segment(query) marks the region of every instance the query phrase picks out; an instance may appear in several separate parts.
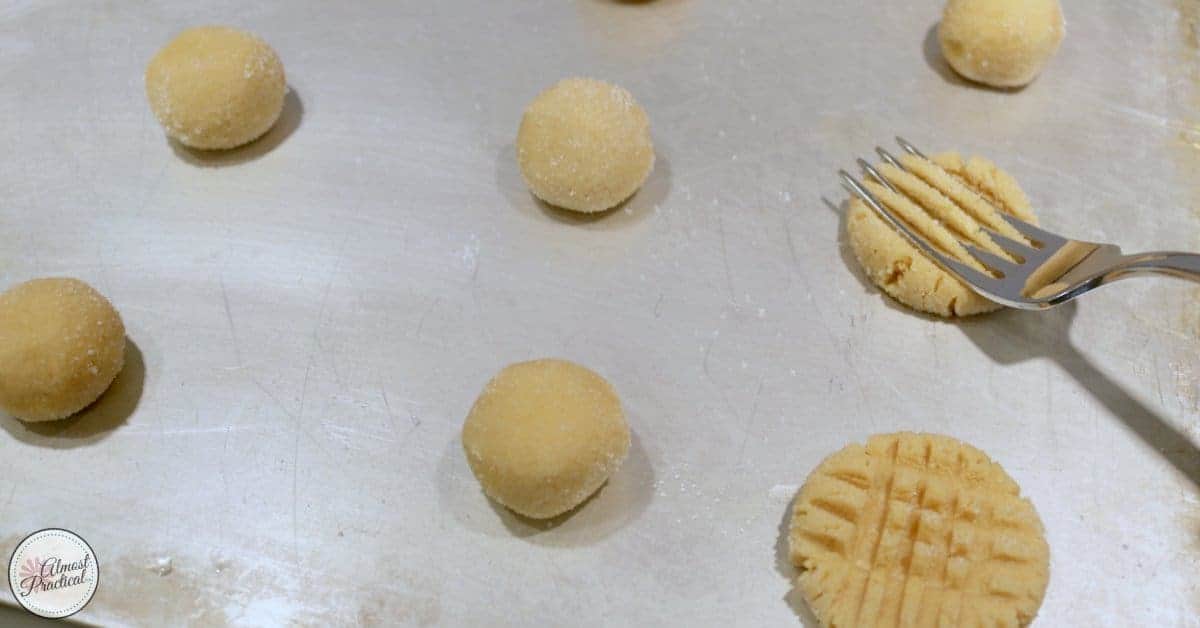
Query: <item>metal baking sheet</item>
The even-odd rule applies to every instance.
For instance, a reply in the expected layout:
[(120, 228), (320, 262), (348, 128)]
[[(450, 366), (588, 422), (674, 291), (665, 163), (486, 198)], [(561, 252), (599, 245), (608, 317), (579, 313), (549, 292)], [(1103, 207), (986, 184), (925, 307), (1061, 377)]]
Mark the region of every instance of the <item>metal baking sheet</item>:
[[(1193, 0), (1064, 0), (1069, 30), (1062, 50), (1035, 85), (1013, 93), (967, 86), (940, 62), (934, 36), (941, 0), (809, 2), (758, 0), (439, 2), (82, 2), (9, 0), (0, 9), (0, 287), (42, 275), (78, 275), (111, 297), (127, 322), (132, 359), (115, 390), (81, 418), (39, 428), (0, 418), (0, 553), (39, 527), (66, 526), (90, 541), (100, 559), (101, 589), (78, 620), (107, 625), (815, 625), (790, 589), (783, 518), (796, 487), (824, 455), (872, 433), (905, 429), (944, 432), (984, 448), (1018, 480), (1043, 516), (1054, 557), (1039, 626), (1200, 626), (1200, 434), (1197, 289), (1180, 281), (1129, 281), (1047, 314), (1008, 312), (957, 325), (916, 316), (888, 302), (864, 281), (839, 237), (842, 192), (833, 173), (899, 132), (926, 148), (988, 155), (1020, 179), (1046, 224), (1073, 236), (1120, 243), (1128, 249), (1200, 249), (1200, 91)], [(489, 504), (468, 472), (458, 439), (462, 418), (485, 381), (505, 363), (546, 355), (568, 357), (604, 373), (621, 393), (636, 439), (628, 464), (582, 511), (551, 526), (535, 526)], [(650, 113), (659, 161), (644, 190), (617, 212), (586, 219), (539, 206), (524, 189), (512, 155), (521, 108), (542, 88), (571, 74), (604, 78), (628, 87)], [(260, 32), (283, 56), (292, 92), (281, 124), (259, 143), (217, 157), (172, 148), (146, 108), (141, 75), (152, 53), (182, 27), (221, 22)]]

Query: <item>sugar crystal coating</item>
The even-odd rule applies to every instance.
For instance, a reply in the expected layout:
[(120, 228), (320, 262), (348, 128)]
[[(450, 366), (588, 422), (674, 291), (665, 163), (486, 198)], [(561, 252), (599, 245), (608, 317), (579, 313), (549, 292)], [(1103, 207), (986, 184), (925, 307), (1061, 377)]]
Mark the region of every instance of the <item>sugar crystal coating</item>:
[(592, 79), (574, 78), (564, 80), (538, 95), (526, 108), (519, 129), (516, 143), (517, 157), (523, 178), (536, 196), (548, 203), (565, 209), (590, 213), (610, 209), (633, 195), (644, 182), (653, 168), (655, 157), (647, 115), (628, 91), (618, 86)]
[(955, 71), (971, 80), (998, 87), (1020, 87), (1033, 81), (1047, 62), (1057, 51), (1064, 35), (1063, 14), (1058, 0), (948, 0), (939, 29), (939, 38), (944, 56)]
[(619, 468), (630, 448), (630, 435), (617, 394), (601, 376), (584, 367), (564, 360), (543, 359), (506, 366), (489, 382), (472, 407), (463, 427), (462, 442), (470, 467), (486, 493), (496, 501), (521, 514), (533, 518), (550, 518), (573, 509), (599, 488)]
[(64, 418), (79, 411), (100, 397), (124, 365), (125, 332), (122, 320), (109, 301), (89, 285), (77, 279), (49, 278), (29, 281), (0, 294), (0, 410), (26, 421), (46, 421)]
[(250, 33), (222, 26), (205, 26), (185, 30), (160, 50), (150, 61), (145, 74), (145, 89), (152, 111), (168, 135), (186, 146), (199, 149), (229, 149), (248, 143), (266, 133), (281, 115), (286, 93), (286, 79), (282, 64), (277, 54), (265, 41)]

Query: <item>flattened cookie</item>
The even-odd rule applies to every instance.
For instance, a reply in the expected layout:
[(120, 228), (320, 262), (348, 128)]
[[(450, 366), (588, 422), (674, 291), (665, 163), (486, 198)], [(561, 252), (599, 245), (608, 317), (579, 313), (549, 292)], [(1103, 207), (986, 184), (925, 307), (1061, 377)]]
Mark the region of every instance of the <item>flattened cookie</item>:
[[(1020, 242), (1028, 241), (999, 216), (1006, 213), (1033, 224), (1037, 223), (1028, 199), (1012, 177), (984, 158), (974, 157), (965, 161), (956, 153), (945, 153), (926, 160), (907, 154), (899, 159), (907, 172), (884, 162), (875, 167), (898, 191), (893, 192), (868, 177), (863, 182), (873, 194), (946, 253), (981, 270), (981, 266), (958, 243), (968, 242), (992, 253), (1005, 256), (983, 227)], [(944, 317), (966, 316), (998, 310), (1001, 306), (980, 296), (936, 265), (890, 227), (859, 199), (851, 198), (847, 217), (847, 232), (849, 243), (858, 261), (873, 283), (894, 299), (913, 309)]]
[(973, 626), (1025, 626), (1031, 622), (1042, 601), (1049, 578), (1049, 551), (1038, 514), (1004, 470), (979, 450), (948, 437), (926, 434), (898, 433), (871, 437), (865, 445), (853, 444), (828, 457), (812, 472), (796, 498), (789, 535), (790, 558), (801, 572), (796, 582), (814, 613), (826, 627)]

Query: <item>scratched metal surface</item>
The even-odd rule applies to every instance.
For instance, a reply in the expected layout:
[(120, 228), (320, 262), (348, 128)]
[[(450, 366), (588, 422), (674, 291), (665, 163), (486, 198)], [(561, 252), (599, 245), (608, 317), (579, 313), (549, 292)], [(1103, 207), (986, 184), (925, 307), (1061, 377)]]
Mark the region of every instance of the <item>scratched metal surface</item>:
[[(77, 421), (36, 429), (0, 418), (0, 553), (30, 531), (53, 524), (79, 531), (99, 553), (102, 586), (81, 620), (112, 625), (526, 625), (787, 625), (809, 621), (790, 589), (780, 537), (791, 494), (822, 456), (875, 432), (909, 429), (949, 433), (989, 451), (1019, 481), (1044, 517), (1054, 563), (1038, 626), (1200, 626), (1200, 479), (1196, 293), (1186, 283), (1131, 281), (1049, 314), (1005, 313), (962, 325), (931, 321), (897, 309), (864, 283), (838, 239), (841, 192), (832, 173), (898, 132), (932, 150), (951, 148), (988, 155), (1018, 176), (1047, 223), (1066, 233), (1142, 249), (1200, 249), (1194, 210), (1200, 203), (1195, 5), (1189, 0), (1065, 0), (1069, 37), (1042, 79), (1024, 91), (1003, 94), (961, 84), (939, 63), (930, 38), (940, 1), (838, 2), (661, 0), (630, 4), (601, 1), (305, 3), (301, 2), (2, 2), (0, 12), (0, 287), (41, 275), (76, 275), (101, 288), (125, 315), (132, 361), (117, 389)], [(543, 355), (568, 356), (605, 374), (621, 393), (637, 439), (627, 466), (585, 509), (553, 528), (537, 528), (489, 505), (470, 476), (457, 441), (461, 419), (483, 384), (502, 364)], [(660, 162), (646, 187), (620, 211), (585, 221), (539, 207), (521, 186), (511, 144), (523, 105), (550, 82), (575, 73), (607, 78), (630, 88), (650, 113)], [(145, 107), (140, 76), (150, 55), (179, 28), (215, 21), (261, 32), (282, 54), (294, 94), (280, 128), (252, 147), (212, 160), (171, 149)]]

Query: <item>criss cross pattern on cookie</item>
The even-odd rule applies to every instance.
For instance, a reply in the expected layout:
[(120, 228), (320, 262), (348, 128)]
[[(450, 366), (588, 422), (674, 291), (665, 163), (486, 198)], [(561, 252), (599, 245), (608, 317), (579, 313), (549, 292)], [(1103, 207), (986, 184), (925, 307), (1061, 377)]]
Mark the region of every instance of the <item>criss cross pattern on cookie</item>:
[(1042, 601), (1048, 578), (1048, 549), (1039, 519), (1031, 503), (1020, 496), (1019, 488), (1001, 467), (977, 449), (945, 436), (902, 433), (871, 437), (866, 446), (853, 444), (825, 459), (811, 475), (795, 500), (789, 538), (791, 559), (801, 571), (796, 581), (817, 617), (828, 627), (971, 626), (1024, 626), (1031, 621)]

